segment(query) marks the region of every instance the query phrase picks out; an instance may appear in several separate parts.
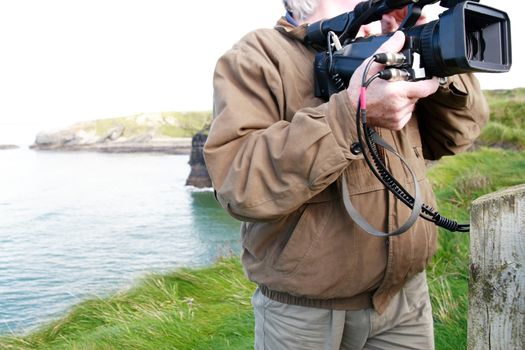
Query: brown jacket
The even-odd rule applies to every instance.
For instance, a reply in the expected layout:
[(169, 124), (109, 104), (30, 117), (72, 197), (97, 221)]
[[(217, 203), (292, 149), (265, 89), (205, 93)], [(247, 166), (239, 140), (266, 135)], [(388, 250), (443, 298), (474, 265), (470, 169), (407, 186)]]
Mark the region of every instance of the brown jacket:
[[(388, 240), (372, 236), (361, 230), (346, 213), (340, 194), (340, 177), (346, 177), (352, 202), (361, 214), (378, 229), (393, 230), (406, 220), (410, 210), (393, 198), (375, 178), (362, 158), (351, 153), (350, 146), (356, 141), (355, 112), (345, 91), (333, 95), (327, 103), (313, 96), (313, 68), (314, 50), (304, 45), (305, 26), (293, 27), (282, 18), (275, 29), (259, 30), (248, 34), (218, 61), (214, 77), (214, 119), (204, 151), (207, 165), (219, 202), (233, 216), (243, 221), (241, 228), (243, 250), (242, 261), (248, 277), (259, 285), (265, 295), (281, 302), (325, 308), (354, 309), (372, 306), (381, 313), (409, 277), (425, 269), (436, 249), (436, 229), (433, 224), (421, 219), (406, 233)], [(403, 155), (417, 175), (426, 203), (434, 206), (434, 196), (425, 175), (424, 157), (434, 159), (463, 150), (468, 147), (477, 136), (488, 115), (488, 109), (475, 78), (471, 75), (451, 77), (450, 83), (431, 96), (418, 102), (416, 116), (400, 131), (378, 130), (382, 137)], [(411, 178), (398, 159), (387, 154), (386, 161), (391, 171), (401, 184), (410, 189)]]

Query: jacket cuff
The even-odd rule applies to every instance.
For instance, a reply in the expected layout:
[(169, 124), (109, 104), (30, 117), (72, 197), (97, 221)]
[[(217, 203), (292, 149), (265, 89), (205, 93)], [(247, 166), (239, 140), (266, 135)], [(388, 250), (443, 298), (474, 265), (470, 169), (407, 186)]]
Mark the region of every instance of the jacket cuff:
[(325, 119), (331, 130), (336, 142), (341, 148), (346, 159), (354, 159), (361, 158), (361, 156), (352, 154), (351, 149), (352, 144), (358, 140), (356, 126), (356, 111), (351, 102), (346, 90), (342, 91), (332, 95), (327, 103), (322, 106), (328, 110), (324, 111)]

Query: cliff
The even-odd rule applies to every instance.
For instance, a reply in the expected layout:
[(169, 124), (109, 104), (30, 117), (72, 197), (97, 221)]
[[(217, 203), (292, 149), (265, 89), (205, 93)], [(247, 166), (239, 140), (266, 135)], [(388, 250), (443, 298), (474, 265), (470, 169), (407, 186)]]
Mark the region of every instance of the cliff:
[(199, 132), (192, 139), (192, 146), (189, 163), (191, 167), (191, 171), (186, 183), (188, 185), (200, 188), (212, 187), (211, 179), (210, 179), (205, 163), (203, 153), (203, 148), (205, 141), (206, 143), (207, 136), (206, 134)]
[(36, 150), (57, 151), (88, 151), (112, 153), (122, 153), (151, 152), (173, 154), (189, 154), (191, 170), (186, 185), (202, 188), (211, 187), (211, 181), (206, 168), (202, 152), (207, 136), (207, 129), (211, 121), (211, 112), (192, 112), (186, 113), (170, 112), (156, 113), (142, 114), (126, 117), (99, 120), (77, 123), (67, 128), (40, 132), (36, 136), (34, 144), (29, 147)]
[(158, 113), (139, 114), (134, 116), (97, 120), (78, 123), (63, 129), (44, 131), (37, 133), (34, 144), (29, 148), (41, 150), (80, 151), (90, 151), (120, 153), (145, 152), (159, 152), (173, 154), (191, 154), (191, 138), (198, 130), (202, 130), (211, 121), (211, 114), (207, 112), (192, 112), (188, 113), (164, 112)]

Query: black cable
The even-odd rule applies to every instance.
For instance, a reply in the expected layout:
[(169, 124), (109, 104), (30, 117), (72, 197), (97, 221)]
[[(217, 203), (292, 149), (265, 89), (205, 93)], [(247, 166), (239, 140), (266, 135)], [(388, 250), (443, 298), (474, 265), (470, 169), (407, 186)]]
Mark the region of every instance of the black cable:
[[(362, 122), (363, 129), (366, 130), (365, 136), (365, 140), (367, 145), (371, 152), (372, 157), (382, 181), (386, 186), (392, 188), (400, 195), (399, 199), (406, 205), (412, 208), (413, 207), (414, 199), (408, 192), (392, 175), (387, 169), (380, 156), (377, 149), (377, 144), (371, 140), (370, 136), (377, 132), (372, 128), (366, 127), (366, 120)], [(374, 76), (365, 82), (364, 87), (366, 88), (377, 78)]]
[[(376, 132), (373, 129), (366, 126), (366, 111), (361, 111), (360, 98), (358, 104), (358, 108), (356, 118), (356, 125), (358, 136), (358, 140), (363, 151), (363, 156), (369, 167), (374, 174), (388, 189), (395, 188), (395, 192), (401, 195), (399, 198), (406, 206), (413, 207), (414, 200), (401, 185), (395, 179), (387, 170), (378, 153), (376, 145), (369, 137), (371, 132)], [(366, 88), (376, 79), (379, 77), (379, 72), (367, 80), (364, 79), (368, 74), (369, 70), (374, 62), (374, 58), (370, 60), (365, 67), (361, 85)], [(367, 145), (372, 156), (375, 166), (372, 163), (366, 152), (363, 144)], [(364, 130), (365, 132), (364, 143), (362, 134)], [(364, 112), (365, 118), (361, 118)]]

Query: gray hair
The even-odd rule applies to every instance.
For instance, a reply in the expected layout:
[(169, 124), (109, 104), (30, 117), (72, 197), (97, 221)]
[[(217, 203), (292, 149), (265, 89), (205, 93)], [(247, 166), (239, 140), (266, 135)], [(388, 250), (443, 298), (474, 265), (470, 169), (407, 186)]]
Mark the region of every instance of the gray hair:
[(287, 11), (291, 12), (295, 18), (299, 21), (304, 21), (313, 14), (319, 4), (320, 0), (283, 0), (284, 5)]

